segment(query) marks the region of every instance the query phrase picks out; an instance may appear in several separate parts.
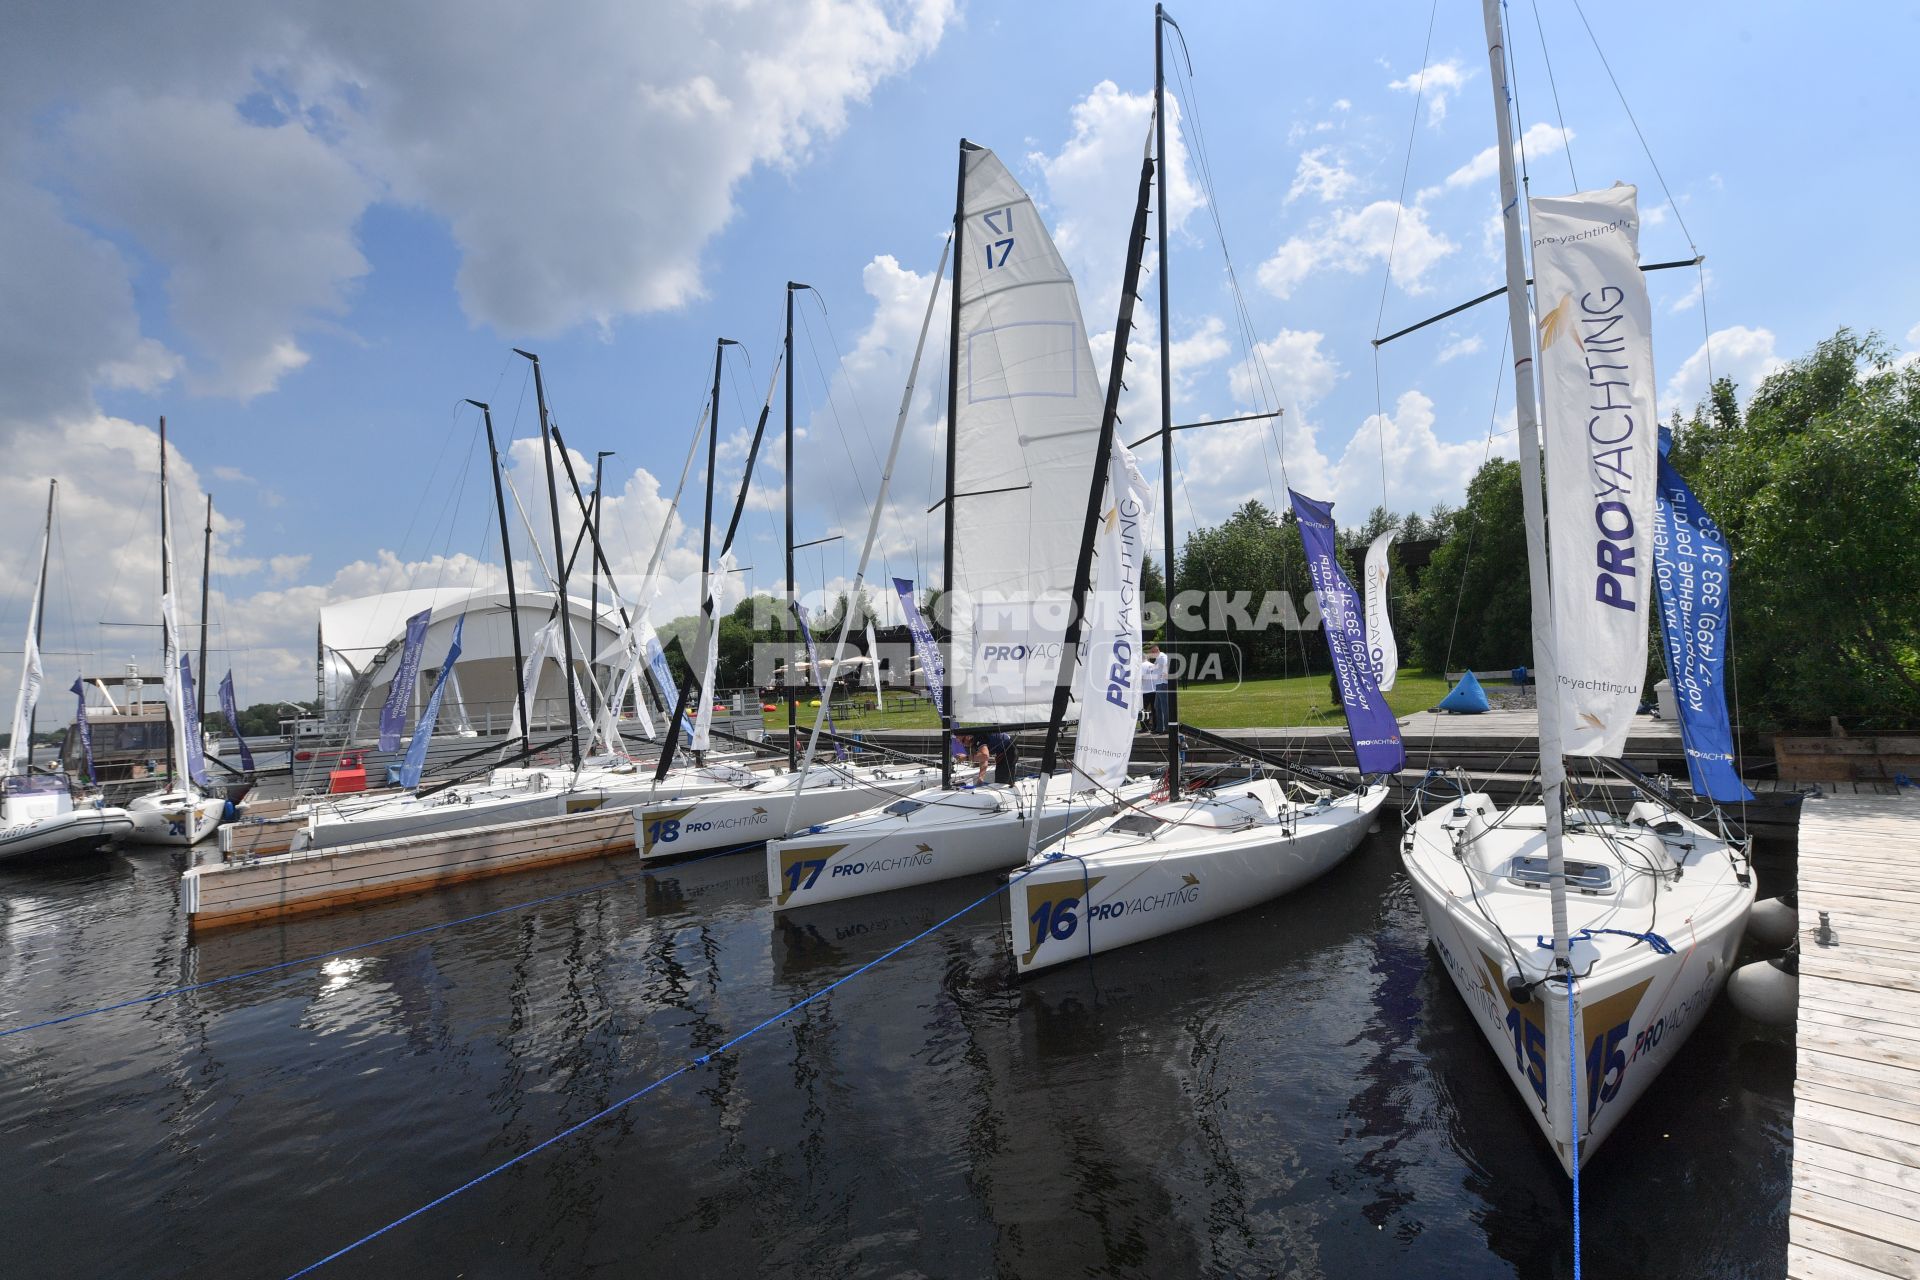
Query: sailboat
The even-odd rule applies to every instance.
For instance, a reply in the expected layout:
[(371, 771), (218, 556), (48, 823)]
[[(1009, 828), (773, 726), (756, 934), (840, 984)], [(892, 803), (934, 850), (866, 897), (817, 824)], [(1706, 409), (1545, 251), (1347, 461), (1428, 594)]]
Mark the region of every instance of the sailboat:
[[(990, 724), (1006, 730), (1043, 719), (1050, 710), (1059, 660), (1007, 662), (1008, 650), (1058, 655), (1066, 621), (1045, 625), (1052, 605), (1071, 598), (1083, 529), (1065, 494), (1085, 492), (1093, 473), (1103, 402), (1074, 281), (1029, 196), (991, 150), (962, 141), (954, 236), (951, 326), (945, 567), (954, 632), (950, 678), (931, 685), (949, 739), (957, 725)], [(1032, 827), (1044, 841), (1149, 796), (1151, 779), (1125, 780), (1126, 750), (1114, 789), (1077, 776), (955, 786), (949, 769), (944, 784), (768, 844), (766, 875), (777, 910), (1010, 868), (1021, 860)], [(915, 633), (925, 631), (908, 582), (895, 584)], [(1127, 510), (1127, 533), (1137, 541), (1145, 520), (1136, 498)], [(1021, 617), (995, 618), (994, 600), (1017, 600)], [(1133, 716), (1124, 712), (1126, 745), (1131, 746)]]
[[(554, 586), (554, 617), (536, 635), (532, 654), (522, 660), (518, 627), (518, 598), (499, 459), (489, 405), (470, 400), (482, 413), (489, 447), (514, 636), (516, 733), (530, 749), (526, 702), (549, 658), (560, 661), (566, 681), (571, 759), (566, 765), (501, 765), (468, 784), (419, 789), (418, 766), (410, 761), (405, 794), (316, 800), (294, 813), (306, 819), (306, 828), (292, 835), (290, 850), (300, 852), (374, 840), (415, 836), (607, 809), (623, 809), (665, 795), (695, 795), (757, 785), (764, 776), (728, 760), (703, 761), (660, 780), (617, 751), (621, 738), (616, 717), (629, 685), (623, 680), (613, 697), (600, 699), (597, 717), (577, 692), (566, 552), (557, 512), (559, 489), (553, 466), (557, 431), (548, 424), (542, 372), (536, 356), (522, 352), (533, 364), (543, 438), (550, 503), (556, 504), (552, 531), (556, 567), (547, 570)], [(638, 615), (627, 620), (622, 639), (638, 657), (643, 636), (649, 660), (663, 666), (646, 612), (651, 603), (652, 564)], [(589, 720), (599, 755), (581, 754), (581, 720)], [(653, 557), (657, 564), (679, 502), (677, 492)], [(434, 728), (433, 717), (424, 714), (414, 730), (415, 745)], [(596, 533), (587, 527), (597, 564), (607, 564)], [(457, 679), (452, 659), (442, 665), (443, 681)], [(419, 630), (423, 640), (430, 613)], [(403, 654), (399, 667), (411, 665)]]
[(125, 810), (107, 806), (96, 799), (76, 806), (73, 785), (65, 773), (34, 770), (31, 745), (37, 702), (43, 678), (39, 646), (43, 625), (48, 558), (57, 481), (50, 481), (42, 554), (22, 650), (22, 673), (10, 730), (9, 746), (0, 761), (0, 861), (31, 856), (50, 857), (92, 852), (127, 836), (134, 827)]
[(1534, 339), (1515, 179), (1500, 0), (1483, 0), (1497, 126), (1509, 317), (1516, 360), (1516, 396), (1538, 690), (1541, 803), (1500, 808), (1485, 794), (1466, 791), (1417, 818), (1403, 840), (1405, 866), (1439, 958), (1564, 1169), (1575, 1176), (1675, 1055), (1727, 979), (1757, 889), (1739, 843), (1679, 813), (1670, 797), (1652, 787), (1624, 816), (1569, 801), (1565, 756), (1587, 756), (1609, 765), (1621, 752), (1644, 677), (1656, 460), (1649, 308), (1639, 269), (1637, 196), (1631, 186), (1529, 201), (1539, 317), (1538, 372), (1544, 389), (1547, 497), (1542, 495), (1541, 430), (1535, 399)]
[(191, 660), (180, 646), (166, 451), (166, 423), (163, 415), (159, 425), (163, 680), (169, 718), (170, 778), (164, 788), (132, 798), (126, 807), (135, 827), (130, 839), (134, 843), (190, 847), (212, 835), (222, 823), (228, 805), (225, 795), (212, 792), (205, 765), (205, 739), (200, 726)]
[[(1284, 894), (1322, 875), (1357, 849), (1387, 796), (1387, 788), (1367, 776), (1397, 770), (1404, 759), (1396, 729), (1382, 731), (1390, 742), (1368, 744), (1354, 734), (1362, 777), (1358, 785), (1178, 724), (1176, 700), (1168, 716), (1167, 799), (1136, 807), (1034, 849), (1010, 885), (1009, 935), (1018, 975), (1211, 921)], [(1166, 156), (1163, 67), (1165, 12), (1156, 6), (1156, 72), (1152, 146), (1143, 166), (1116, 354), (1124, 348), (1157, 158)], [(1183, 793), (1180, 764), (1182, 734), (1236, 751), (1264, 768), (1240, 781), (1220, 781)], [(1173, 476), (1165, 180), (1163, 171), (1158, 230), (1163, 476)], [(1373, 678), (1363, 662), (1350, 665), (1340, 684), (1351, 727), (1359, 724), (1347, 677), (1368, 685)], [(1164, 503), (1168, 599), (1174, 598), (1172, 503)], [(1111, 386), (1104, 435), (1110, 440), (1115, 387)], [(1062, 701), (1056, 697), (1049, 756)], [(1324, 600), (1330, 584), (1315, 578)], [(1120, 379), (1118, 353), (1111, 382)]]
[[(939, 777), (937, 770), (911, 762), (859, 765), (836, 760), (815, 763), (811, 756), (820, 731), (818, 723), (804, 763), (794, 759), (795, 739), (791, 725), (788, 737), (790, 772), (756, 778), (744, 786), (696, 794), (683, 788), (634, 808), (635, 844), (643, 862), (753, 846), (776, 837), (899, 800)], [(702, 600), (697, 648), (703, 657), (699, 670), (690, 669), (678, 693), (655, 777), (667, 781), (685, 728), (696, 761), (702, 760), (710, 744), (710, 722), (718, 658), (717, 567), (724, 572), (745, 505), (771, 405), (772, 385), (753, 436), (730, 520), (720, 540), (718, 566), (714, 557), (712, 516), (718, 441), (717, 422), (711, 425), (708, 440), (707, 496), (702, 551)], [(791, 299), (799, 285), (788, 283), (788, 333), (781, 360), (791, 370)], [(856, 610), (850, 607), (842, 620), (842, 646), (831, 663), (814, 670), (830, 670), (843, 659), (845, 633)], [(722, 338), (715, 357), (714, 398), (718, 401), (724, 347), (733, 343)], [(791, 489), (792, 389), (788, 382), (788, 484)], [(793, 597), (791, 509), (787, 521), (789, 600)], [(699, 704), (689, 724), (686, 710), (698, 684)], [(859, 599), (858, 580), (848, 600)], [(821, 719), (830, 699), (822, 697)]]

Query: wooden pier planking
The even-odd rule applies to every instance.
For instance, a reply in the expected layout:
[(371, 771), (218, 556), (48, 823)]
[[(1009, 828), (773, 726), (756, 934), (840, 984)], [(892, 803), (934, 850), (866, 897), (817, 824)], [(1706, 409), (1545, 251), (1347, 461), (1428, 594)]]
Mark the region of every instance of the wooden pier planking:
[[(1788, 1275), (1802, 1280), (1875, 1280), (1891, 1276), (1920, 1280), (1920, 888), (1903, 873), (1920, 864), (1920, 804), (1909, 791), (1861, 784), (1826, 785), (1802, 810), (1799, 843), (1800, 973), (1794, 1125), (1793, 1187), (1789, 1223)], [(1820, 911), (1828, 912), (1833, 945), (1818, 943)]]

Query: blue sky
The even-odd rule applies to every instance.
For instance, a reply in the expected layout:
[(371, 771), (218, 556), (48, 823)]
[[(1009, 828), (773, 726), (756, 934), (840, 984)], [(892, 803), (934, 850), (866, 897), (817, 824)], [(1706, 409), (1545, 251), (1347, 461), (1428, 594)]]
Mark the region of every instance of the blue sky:
[[(558, 418), (576, 451), (609, 450), (610, 542), (628, 575), (646, 561), (723, 333), (747, 346), (722, 400), (730, 482), (774, 362), (785, 280), (814, 284), (824, 303), (799, 341), (800, 537), (849, 536), (802, 559), (803, 589), (848, 575), (953, 196), (954, 144), (963, 135), (997, 150), (1043, 205), (1076, 272), (1091, 333), (1109, 334), (1152, 73), (1151, 6), (1110, 4), (580, 4), (559, 20), (498, 5), (241, 5), (212, 1), (165, 14), (33, 5), (0, 55), (0, 277), (14, 282), (0, 330), (0, 433), (9, 443), (0, 649), (17, 647), (46, 476), (65, 490), (48, 647), (88, 653), (48, 663), (111, 668), (134, 641), (97, 623), (153, 614), (152, 421), (165, 412), (180, 457), (179, 508), (210, 487), (220, 508), (214, 616), (246, 700), (308, 695), (318, 607), (384, 587), (490, 582), (499, 572), (469, 396), (492, 401), (502, 431), (529, 439), (533, 398), (513, 345), (540, 351)], [(1233, 426), (1183, 437), (1178, 523), (1217, 520), (1249, 496), (1273, 503), (1284, 475), (1357, 523), (1381, 496), (1400, 511), (1456, 500), (1487, 447), (1512, 451), (1499, 306), (1487, 306), (1384, 349), (1375, 383), (1375, 315), (1391, 330), (1500, 283), (1493, 180), (1475, 161), (1494, 141), (1478, 4), (1440, 6), (1421, 83), (1429, 4), (1180, 6), (1215, 200), (1211, 212), (1177, 179), (1171, 256), (1177, 418), (1223, 416), (1257, 407), (1260, 360), (1287, 415), (1283, 436)], [(1540, 0), (1551, 87), (1531, 4), (1513, 9), (1513, 45), (1535, 191), (1613, 183), (1639, 184), (1647, 261), (1705, 251), (1714, 366), (1748, 384), (1844, 323), (1920, 347), (1920, 258), (1907, 225), (1920, 9), (1767, 5), (1584, 4), (1669, 188), (1663, 191), (1570, 0)], [(943, 359), (931, 359), (885, 532), (884, 568), (911, 574), (938, 562), (937, 525), (926, 518)], [(1652, 277), (1663, 410), (1700, 393), (1707, 331), (1692, 271)], [(766, 471), (744, 530), (752, 586), (776, 584), (778, 471)], [(1137, 335), (1125, 417), (1151, 427), (1155, 327)], [(1240, 331), (1212, 213), (1224, 226), (1260, 356)], [(698, 525), (675, 529), (667, 568), (685, 576), (698, 549)], [(538, 521), (537, 473), (524, 443), (512, 469)], [(1180, 178), (1191, 178), (1194, 102), (1178, 115)]]

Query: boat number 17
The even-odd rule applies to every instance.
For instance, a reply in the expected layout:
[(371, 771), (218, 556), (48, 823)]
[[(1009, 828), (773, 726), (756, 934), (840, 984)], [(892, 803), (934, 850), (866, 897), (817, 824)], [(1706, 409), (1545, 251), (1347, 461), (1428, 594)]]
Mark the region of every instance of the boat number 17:
[(1004, 265), (1007, 261), (1014, 243), (1012, 232), (1012, 210), (1009, 206), (982, 214), (982, 221), (995, 239), (989, 241), (984, 247), (987, 269), (991, 270)]

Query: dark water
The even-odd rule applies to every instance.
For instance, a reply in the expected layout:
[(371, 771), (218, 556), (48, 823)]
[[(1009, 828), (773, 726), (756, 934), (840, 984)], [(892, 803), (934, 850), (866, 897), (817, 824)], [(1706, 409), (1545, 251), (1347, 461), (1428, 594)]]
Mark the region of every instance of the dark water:
[[(1557, 1276), (1571, 1273), (1570, 1189), (1426, 945), (1387, 824), (1348, 864), (1304, 892), (1207, 928), (1012, 983), (997, 902), (984, 906), (715, 1061), (323, 1269), (342, 1276)], [(160, 852), (0, 874), (0, 1026), (261, 966), (620, 877), (615, 887), (0, 1042), (0, 1273), (21, 1276), (284, 1276), (541, 1141), (854, 969), (993, 888), (984, 878), (773, 919), (758, 855), (736, 855), (643, 878), (630, 859), (507, 879), (348, 915), (185, 942), (173, 864)], [(1584, 1261), (1590, 1276), (1778, 1276), (1784, 1267), (1791, 1122), (1791, 1035), (1746, 1024), (1723, 1000), (1584, 1174)]]

